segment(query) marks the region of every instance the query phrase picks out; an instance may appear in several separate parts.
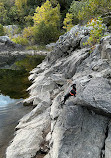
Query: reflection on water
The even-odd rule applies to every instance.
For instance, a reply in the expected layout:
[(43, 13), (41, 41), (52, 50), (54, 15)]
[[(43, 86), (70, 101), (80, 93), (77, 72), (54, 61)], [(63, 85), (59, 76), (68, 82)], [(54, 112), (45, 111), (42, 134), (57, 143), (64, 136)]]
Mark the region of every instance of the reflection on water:
[[(14, 99), (11, 100), (10, 97), (1, 95), (0, 104), (0, 158), (5, 158), (5, 150), (8, 145), (10, 140), (13, 138), (13, 134), (15, 129), (15, 127), (18, 123), (18, 120), (26, 114), (32, 110), (32, 107), (30, 106), (26, 106), (28, 107), (23, 106), (21, 102), (20, 104), (20, 100), (18, 104), (17, 102), (19, 101)], [(2, 104), (1, 105), (1, 100), (2, 98), (2, 102), (5, 103), (5, 104)], [(6, 104), (6, 103), (6, 102), (9, 103), (11, 104)], [(5, 101), (4, 100), (5, 97)]]
[(30, 111), (31, 111), (33, 107), (26, 107), (19, 101), (24, 100), (19, 98), (24, 98), (28, 97), (28, 92), (26, 92), (26, 89), (32, 84), (28, 81), (29, 71), (31, 70), (41, 63), (44, 58), (44, 56), (35, 56), (33, 57), (28, 57), (21, 61), (16, 62), (13, 68), (17, 67), (19, 70), (4, 69), (0, 69), (0, 93), (3, 93), (1, 94), (0, 95), (0, 158), (5, 158), (5, 150), (9, 143), (9, 142), (13, 137), (14, 129), (17, 124), (18, 124), (18, 120), (21, 118)]
[(0, 108), (8, 105), (8, 104), (15, 103), (17, 101), (15, 99), (11, 99), (9, 96), (5, 96), (1, 94), (0, 97)]
[(14, 70), (4, 69), (0, 69), (0, 89), (2, 94), (8, 96), (10, 96), (10, 98), (17, 99), (24, 98), (28, 97), (28, 93), (26, 92), (27, 86), (28, 88), (31, 84), (28, 79), (29, 73), (27, 71), (23, 70)]

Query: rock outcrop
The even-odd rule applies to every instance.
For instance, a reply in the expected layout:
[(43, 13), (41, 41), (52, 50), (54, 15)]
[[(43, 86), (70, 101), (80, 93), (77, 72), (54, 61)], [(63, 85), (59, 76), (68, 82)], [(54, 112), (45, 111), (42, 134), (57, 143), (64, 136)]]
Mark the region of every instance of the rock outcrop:
[[(25, 100), (25, 102), (32, 103), (36, 106), (31, 112), (22, 118), (16, 128), (17, 130), (14, 138), (7, 149), (6, 154), (6, 158), (42, 158), (40, 157), (49, 158), (111, 158), (111, 120), (110, 122), (111, 114), (111, 55), (110, 57), (111, 49), (111, 35), (107, 36), (102, 39), (100, 44), (96, 46), (95, 50), (91, 54), (89, 47), (82, 44), (88, 39), (90, 28), (85, 27), (76, 25), (71, 31), (60, 37), (55, 46), (53, 51), (49, 54), (43, 62), (30, 72), (29, 78), (32, 82), (32, 84), (28, 89), (30, 97)], [(61, 102), (65, 94), (70, 90), (70, 86), (73, 82), (77, 84), (77, 94), (76, 98), (71, 97), (67, 100), (65, 105), (61, 106)]]

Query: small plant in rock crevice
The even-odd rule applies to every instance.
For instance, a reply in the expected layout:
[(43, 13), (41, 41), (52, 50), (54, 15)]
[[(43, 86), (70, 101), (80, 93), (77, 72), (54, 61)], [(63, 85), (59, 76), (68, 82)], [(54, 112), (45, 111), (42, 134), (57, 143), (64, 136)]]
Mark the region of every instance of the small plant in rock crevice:
[(95, 47), (95, 44), (99, 43), (101, 39), (104, 35), (104, 32), (106, 28), (104, 23), (103, 25), (103, 21), (101, 17), (99, 17), (97, 18), (92, 19), (87, 23), (87, 27), (92, 27), (92, 28), (90, 32), (90, 36), (88, 40), (86, 40), (88, 41), (84, 43), (84, 45), (88, 45), (91, 46), (92, 51)]

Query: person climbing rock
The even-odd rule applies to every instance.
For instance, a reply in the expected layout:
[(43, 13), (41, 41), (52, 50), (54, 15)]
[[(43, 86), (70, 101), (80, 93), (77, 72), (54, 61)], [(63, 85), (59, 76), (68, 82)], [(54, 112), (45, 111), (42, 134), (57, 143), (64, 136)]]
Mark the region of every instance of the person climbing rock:
[(63, 99), (62, 104), (65, 104), (66, 100), (71, 96), (75, 96), (76, 98), (76, 84), (72, 84), (72, 86), (71, 84), (72, 90), (64, 96), (64, 101)]

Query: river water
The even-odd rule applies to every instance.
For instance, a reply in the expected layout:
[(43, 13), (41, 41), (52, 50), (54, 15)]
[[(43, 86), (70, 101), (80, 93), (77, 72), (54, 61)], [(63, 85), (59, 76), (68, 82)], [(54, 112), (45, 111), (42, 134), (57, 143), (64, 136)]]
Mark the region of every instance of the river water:
[[(28, 81), (29, 71), (31, 70), (41, 63), (44, 58), (45, 57), (38, 56), (36, 57), (28, 58), (16, 63), (19, 68), (19, 70), (5, 69), (0, 69), (0, 158), (5, 158), (5, 152), (7, 147), (14, 136), (15, 128), (18, 123), (19, 119), (20, 119), (26, 114), (31, 111), (33, 107), (29, 106), (23, 106), (22, 101), (23, 99), (28, 97), (28, 92), (26, 92), (26, 89), (32, 84)], [(16, 67), (15, 65), (14, 68)]]
[(22, 101), (22, 99), (12, 99), (8, 96), (5, 96), (1, 94), (0, 97), (0, 158), (5, 158), (5, 150), (9, 143), (13, 137), (14, 131), (15, 131), (15, 127), (18, 123), (18, 120), (32, 109), (31, 108), (30, 106), (28, 107), (23, 106), (22, 103), (17, 103)]

